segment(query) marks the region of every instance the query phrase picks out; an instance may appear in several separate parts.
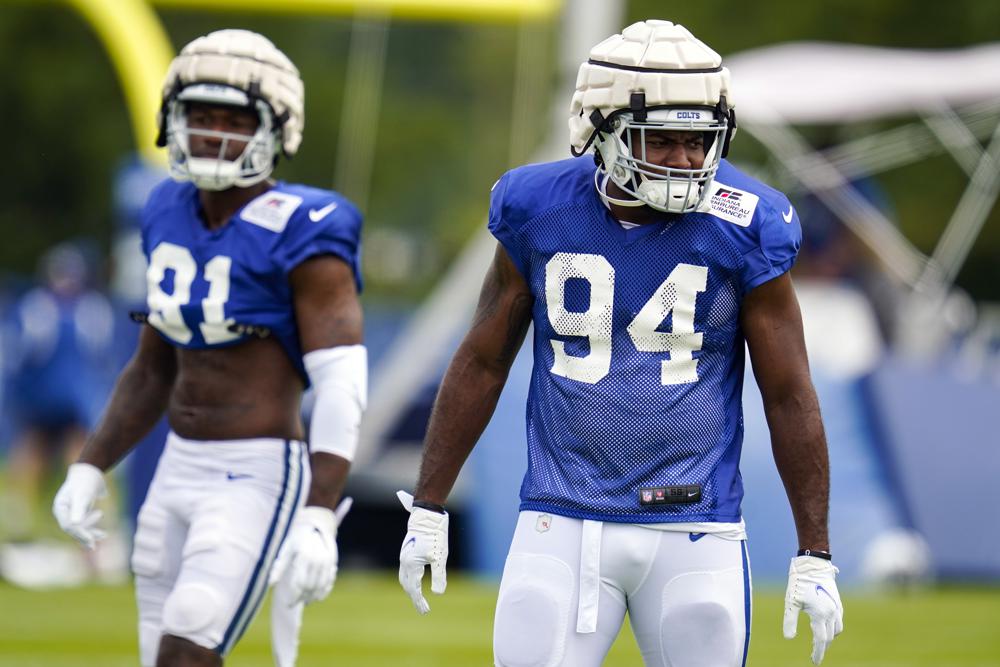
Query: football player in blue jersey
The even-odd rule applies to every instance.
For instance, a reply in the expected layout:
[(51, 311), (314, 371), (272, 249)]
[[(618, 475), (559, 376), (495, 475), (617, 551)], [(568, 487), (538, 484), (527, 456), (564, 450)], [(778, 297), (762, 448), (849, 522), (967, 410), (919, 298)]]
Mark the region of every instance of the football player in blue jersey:
[(793, 637), (799, 610), (808, 612), (814, 637), (812, 660), (818, 664), (843, 622), (828, 536), (828, 459), (824, 432), (808, 368), (799, 310), (789, 274), (799, 246), (801, 226), (786, 196), (744, 174), (724, 159), (736, 130), (730, 76), (719, 55), (678, 24), (646, 20), (596, 45), (580, 68), (569, 121), (573, 159), (514, 169), (493, 187), (488, 227), (500, 242), (485, 279), (473, 324), (447, 369), (429, 424), (415, 495), (399, 493), (411, 516), (400, 554), (400, 582), (422, 614), (429, 609), (420, 587), (426, 565), (431, 567), (431, 591), (444, 592), (448, 515), (443, 506), (465, 460), (490, 418), (518, 348), (533, 324), (533, 366), (527, 409), (528, 468), (521, 488), (520, 514), (500, 586), (494, 629), (495, 664), (599, 666), (620, 630), (626, 610), (646, 665), (744, 666), (749, 644), (751, 589), (741, 505), (742, 387), (746, 344), (764, 401), (774, 454), (794, 515), (800, 550), (791, 560), (783, 632)]
[[(323, 599), (331, 590), (337, 570), (337, 507), (357, 441), (359, 421), (366, 402), (367, 364), (362, 339), (359, 257), (361, 217), (353, 205), (337, 193), (274, 180), (270, 176), (280, 155), (291, 157), (299, 147), (303, 124), (303, 84), (293, 63), (264, 36), (243, 30), (222, 30), (194, 40), (173, 60), (164, 84), (159, 143), (167, 148), (171, 177), (152, 192), (142, 215), (142, 240), (147, 259), (148, 311), (136, 352), (118, 379), (102, 419), (57, 495), (53, 511), (63, 529), (87, 545), (99, 538), (97, 500), (104, 492), (103, 476), (166, 412), (171, 431), (139, 517), (132, 558), (139, 614), (141, 665), (168, 666), (220, 665), (253, 619), (271, 580), (283, 594), (272, 604), (279, 627), (275, 646), (278, 665), (293, 665), (302, 604)], [(315, 396), (307, 447), (299, 410), (303, 391), (310, 384)]]

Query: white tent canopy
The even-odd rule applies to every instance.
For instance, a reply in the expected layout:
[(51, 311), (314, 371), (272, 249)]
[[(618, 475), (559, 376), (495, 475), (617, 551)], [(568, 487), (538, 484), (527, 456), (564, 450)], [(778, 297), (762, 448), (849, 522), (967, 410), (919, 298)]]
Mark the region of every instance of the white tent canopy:
[(1000, 42), (958, 50), (907, 50), (833, 43), (795, 42), (743, 52), (725, 60), (733, 76), (738, 120), (754, 123), (784, 122), (794, 124), (839, 124), (895, 116), (939, 112), (943, 106), (954, 108), (1000, 98)]
[[(743, 128), (764, 144), (801, 188), (811, 191), (881, 258), (888, 271), (914, 291), (910, 310), (926, 312), (931, 319), (940, 308), (1000, 193), (1000, 43), (990, 43), (957, 50), (907, 50), (842, 44), (801, 42), (777, 45), (741, 53), (725, 60), (733, 72), (737, 117)], [(850, 185), (853, 179), (909, 164), (939, 153), (949, 153), (969, 181), (930, 258), (922, 253), (902, 235), (897, 227)], [(892, 118), (911, 121), (837, 146), (814, 149), (794, 126), (824, 124), (840, 126)], [(918, 325), (909, 330), (928, 329)]]

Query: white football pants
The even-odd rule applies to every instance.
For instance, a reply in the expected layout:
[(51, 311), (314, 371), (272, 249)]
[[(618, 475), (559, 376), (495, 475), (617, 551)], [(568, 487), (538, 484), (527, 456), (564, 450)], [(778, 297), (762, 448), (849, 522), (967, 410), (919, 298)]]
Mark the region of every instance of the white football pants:
[(646, 665), (660, 667), (743, 667), (750, 637), (751, 591), (749, 564), (744, 540), (725, 540), (717, 535), (659, 530), (632, 524), (588, 521), (533, 511), (522, 511), (519, 518), (501, 582), (494, 625), (494, 656), (497, 667), (599, 667), (620, 631), (626, 611)]
[(139, 615), (140, 656), (143, 667), (155, 665), (160, 638), (163, 633), (181, 637), (226, 656), (249, 625), (266, 594), (269, 570), (297, 509), (304, 504), (310, 481), (307, 445), (274, 438), (221, 441), (192, 441), (170, 434), (139, 516), (132, 559)]

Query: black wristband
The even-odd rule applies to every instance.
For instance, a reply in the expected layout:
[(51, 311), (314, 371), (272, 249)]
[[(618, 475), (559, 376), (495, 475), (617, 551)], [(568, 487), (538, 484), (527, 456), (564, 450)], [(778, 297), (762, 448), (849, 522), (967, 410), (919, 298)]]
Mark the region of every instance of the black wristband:
[(801, 549), (797, 551), (797, 556), (810, 556), (818, 558), (829, 561), (832, 561), (832, 554), (829, 552), (819, 550), (809, 549)]
[(415, 507), (431, 511), (442, 514), (446, 514), (445, 506), (421, 500), (414, 500), (412, 504)]

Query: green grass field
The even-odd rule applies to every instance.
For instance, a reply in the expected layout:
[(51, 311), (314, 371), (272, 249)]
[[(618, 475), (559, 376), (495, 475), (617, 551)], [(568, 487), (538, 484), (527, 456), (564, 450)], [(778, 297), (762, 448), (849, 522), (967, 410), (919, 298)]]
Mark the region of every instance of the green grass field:
[[(391, 575), (344, 573), (330, 599), (307, 610), (299, 663), (301, 667), (333, 666), (368, 667), (452, 667), (491, 664), (490, 638), (496, 586), (458, 577), (451, 578), (445, 597), (431, 596), (432, 614), (419, 618)], [(824, 660), (824, 667), (1000, 667), (1000, 589), (951, 588), (898, 596), (846, 595), (846, 632), (835, 641)], [(121, 667), (137, 665), (134, 604), (130, 587), (96, 587), (35, 593), (0, 584), (0, 667)], [(810, 666), (808, 621), (801, 617), (798, 637), (791, 642), (781, 639), (781, 594), (777, 591), (757, 592), (749, 664), (755, 667)], [(226, 664), (238, 667), (270, 667), (266, 608)], [(630, 631), (625, 630), (604, 665), (619, 667), (642, 665)]]

